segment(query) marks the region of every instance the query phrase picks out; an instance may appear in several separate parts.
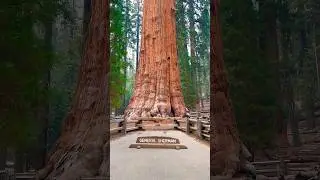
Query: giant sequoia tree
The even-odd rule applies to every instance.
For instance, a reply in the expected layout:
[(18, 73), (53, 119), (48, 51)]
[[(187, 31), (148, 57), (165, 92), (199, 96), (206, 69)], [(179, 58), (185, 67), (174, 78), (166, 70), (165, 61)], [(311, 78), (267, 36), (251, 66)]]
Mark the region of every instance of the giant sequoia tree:
[(50, 179), (54, 177), (65, 180), (72, 180), (87, 176), (91, 177), (97, 175), (108, 176), (109, 166), (109, 137), (108, 133), (109, 125), (108, 119), (109, 113), (109, 103), (107, 75), (109, 71), (108, 57), (109, 55), (108, 25), (109, 13), (109, 0), (96, 0), (92, 2), (92, 11), (90, 23), (88, 27), (88, 33), (78, 79), (78, 83), (76, 91), (73, 105), (64, 122), (61, 135), (52, 151), (50, 155), (45, 168), (38, 172), (38, 179)]
[(176, 9), (174, 0), (149, 0), (144, 2), (143, 19), (142, 28), (141, 47), (139, 64), (135, 83), (134, 92), (129, 104), (125, 112), (125, 117), (128, 121), (139, 117), (172, 116), (180, 117), (185, 115), (186, 111), (180, 81), (180, 74), (178, 66), (176, 36), (176, 28), (175, 15)]

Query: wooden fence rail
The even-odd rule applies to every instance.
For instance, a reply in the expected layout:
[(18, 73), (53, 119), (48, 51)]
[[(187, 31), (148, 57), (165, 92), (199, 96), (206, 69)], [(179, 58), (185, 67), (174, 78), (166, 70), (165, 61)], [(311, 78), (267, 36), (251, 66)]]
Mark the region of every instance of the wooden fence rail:
[(283, 160), (269, 161), (257, 162), (253, 162), (253, 164), (256, 168), (256, 173), (259, 174), (267, 176), (279, 177), (281, 175), (286, 175), (284, 176), (291, 175), (296, 175), (299, 173), (307, 173), (314, 172), (316, 167), (319, 165), (319, 160), (315, 159), (316, 160), (307, 160), (295, 159), (292, 159), (288, 160)]
[[(0, 172), (0, 180), (36, 180), (36, 173), (34, 172), (16, 173), (13, 175), (11, 177), (9, 171), (3, 170), (1, 171)], [(80, 178), (75, 180), (110, 180), (110, 178), (102, 177), (84, 177)], [(56, 178), (52, 178), (51, 180), (56, 180)]]
[[(277, 177), (281, 176), (282, 175), (295, 175), (299, 173), (299, 172), (303, 172), (306, 168), (302, 169), (294, 166), (298, 163), (302, 163), (302, 161), (300, 160), (276, 160), (274, 161), (269, 161), (253, 162), (253, 165), (257, 168), (256, 172), (258, 175), (261, 174), (266, 176)], [(10, 176), (10, 174), (8, 170), (0, 170), (0, 180), (35, 180), (36, 173), (34, 172), (16, 173), (12, 176)], [(78, 179), (79, 180), (108, 180), (108, 178), (102, 177), (83, 177)], [(310, 169), (314, 168), (310, 164), (308, 167)], [(315, 164), (320, 163), (315, 160), (313, 163)], [(52, 180), (56, 180), (54, 177)], [(311, 162), (308, 161), (307, 163)], [(305, 165), (302, 166), (305, 167)]]
[(188, 134), (193, 134), (200, 139), (206, 140), (210, 140), (210, 122), (209, 117), (205, 116), (201, 116), (201, 114), (200, 113), (194, 114), (191, 113), (191, 114), (190, 118), (186, 118), (182, 120), (179, 121), (180, 126), (179, 126), (176, 128)]
[[(168, 118), (173, 120), (177, 123), (176, 124), (175, 128), (187, 133), (188, 134), (192, 134), (199, 138), (200, 139), (206, 140), (210, 140), (210, 124), (209, 111), (204, 111), (202, 112), (192, 112), (190, 113), (190, 117), (186, 118)], [(128, 132), (141, 129), (141, 121), (145, 119), (141, 119), (135, 120), (125, 122), (123, 116), (114, 116), (116, 117), (112, 117), (112, 119), (110, 123), (110, 134), (112, 135), (121, 134), (125, 134)], [(146, 121), (149, 118), (145, 118)]]

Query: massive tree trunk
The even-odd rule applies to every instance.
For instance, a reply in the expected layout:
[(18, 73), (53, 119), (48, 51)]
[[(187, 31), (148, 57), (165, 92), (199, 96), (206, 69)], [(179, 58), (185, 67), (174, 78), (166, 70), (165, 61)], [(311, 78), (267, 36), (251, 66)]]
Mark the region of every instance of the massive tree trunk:
[(171, 116), (181, 117), (186, 114), (186, 110), (182, 93), (180, 78), (180, 74), (178, 66), (177, 51), (176, 39), (175, 4), (174, 0), (149, 0), (144, 2), (142, 32), (140, 57), (133, 95), (125, 112), (125, 116), (126, 120), (131, 120), (140, 117), (151, 117), (160, 116), (164, 117)]
[(251, 169), (247, 160), (251, 156), (243, 145), (242, 145), (236, 125), (235, 118), (229, 94), (229, 90), (227, 76), (224, 66), (221, 31), (219, 19), (219, 12), (218, 10), (220, 2), (219, 0), (214, 0), (211, 4), (211, 55), (210, 53), (211, 65), (210, 71), (211, 81), (210, 86), (211, 90), (210, 105), (211, 129), (212, 127), (210, 146), (211, 161), (210, 172), (211, 176), (227, 176), (231, 177), (237, 174), (241, 168), (248, 170)]
[(38, 174), (38, 179), (49, 179), (55, 177), (59, 180), (72, 180), (87, 176), (96, 176), (98, 175), (108, 177), (109, 175), (109, 120), (109, 106), (108, 83), (109, 63), (108, 59), (109, 55), (109, 36), (108, 32), (109, 26), (109, 0), (96, 0), (92, 2), (92, 14), (90, 24), (88, 28), (88, 37), (86, 42), (85, 51), (81, 64), (77, 87), (73, 105), (64, 122), (61, 135), (51, 153), (44, 169), (40, 170)]

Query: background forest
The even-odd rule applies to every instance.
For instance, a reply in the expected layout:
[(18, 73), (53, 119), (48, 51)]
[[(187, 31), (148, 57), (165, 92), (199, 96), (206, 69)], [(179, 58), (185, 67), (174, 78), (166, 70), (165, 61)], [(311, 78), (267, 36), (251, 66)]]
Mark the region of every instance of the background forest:
[[(253, 148), (262, 148), (279, 143), (284, 144), (288, 143), (287, 126), (293, 135), (293, 145), (299, 146), (300, 142), (298, 127), (299, 120), (306, 118), (310, 129), (315, 128), (320, 86), (319, 63), (317, 55), (320, 29), (320, 4), (315, 0), (224, 0), (221, 5), (224, 53), (231, 89), (231, 94), (241, 135), (247, 145)], [(8, 147), (15, 149), (15, 157), (18, 162), (27, 159), (33, 168), (39, 169), (43, 164), (46, 152), (50, 149), (59, 135), (62, 121), (69, 110), (75, 88), (79, 64), (82, 53), (82, 45), (86, 37), (86, 29), (90, 15), (90, 0), (14, 0), (1, 0), (0, 4), (1, 32), (0, 44), (1, 48), (0, 75), (2, 86), (0, 92), (0, 169), (3, 169), (8, 152), (12, 152)], [(209, 0), (177, 0), (177, 36), (179, 63), (184, 97), (188, 108), (193, 109), (204, 99), (209, 98), (209, 28)], [(130, 97), (139, 56), (142, 2), (138, 0), (111, 0), (111, 69), (111, 94), (112, 113), (122, 114)], [(27, 168), (22, 162), (17, 165), (18, 172)]]

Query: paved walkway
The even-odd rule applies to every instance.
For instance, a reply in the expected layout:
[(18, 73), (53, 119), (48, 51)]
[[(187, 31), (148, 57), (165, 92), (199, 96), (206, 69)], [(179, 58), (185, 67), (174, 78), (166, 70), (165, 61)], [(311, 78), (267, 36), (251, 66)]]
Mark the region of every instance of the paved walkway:
[[(210, 178), (209, 174), (210, 166), (210, 149), (209, 145), (204, 144), (180, 131), (141, 131), (128, 134), (125, 136), (115, 139), (110, 142), (110, 158), (111, 180), (209, 180)], [(140, 136), (166, 136), (180, 139), (180, 143), (186, 145), (188, 149), (182, 149), (178, 150), (172, 149), (142, 149), (128, 148), (130, 144), (136, 143), (136, 138)]]

